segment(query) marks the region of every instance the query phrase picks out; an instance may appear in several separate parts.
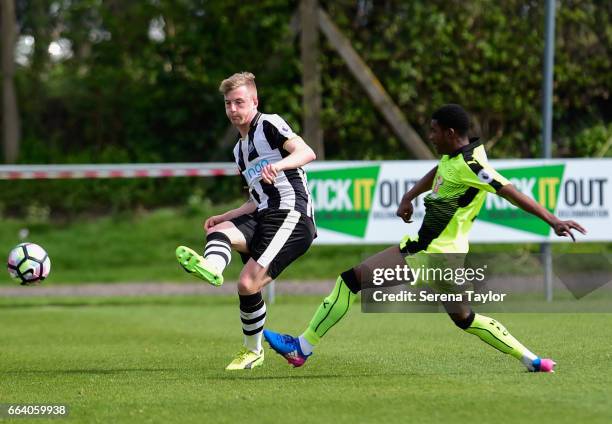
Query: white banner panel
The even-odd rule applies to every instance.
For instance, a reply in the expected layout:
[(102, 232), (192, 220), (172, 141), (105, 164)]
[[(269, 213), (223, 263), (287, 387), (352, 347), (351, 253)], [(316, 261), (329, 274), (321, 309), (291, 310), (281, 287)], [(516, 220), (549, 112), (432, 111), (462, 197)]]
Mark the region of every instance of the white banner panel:
[[(359, 244), (381, 243), (386, 244), (396, 243), (406, 234), (416, 235), (424, 217), (423, 195), (415, 200), (413, 223), (407, 225), (394, 215), (400, 199), (420, 178), (436, 165), (437, 161), (395, 161), (365, 162), (330, 162), (314, 163), (307, 168), (310, 188), (314, 199), (319, 236), (316, 242), (320, 244), (352, 243)], [(612, 241), (612, 186), (610, 180), (612, 173), (612, 159), (571, 159), (567, 160), (490, 160), (491, 165), (507, 178), (522, 192), (536, 201), (561, 218), (576, 220), (590, 232), (585, 236), (577, 235), (578, 241)], [(547, 224), (515, 207), (504, 199), (493, 194), (487, 194), (487, 199), (472, 229), (470, 241), (485, 243), (516, 242), (569, 241), (555, 235)]]

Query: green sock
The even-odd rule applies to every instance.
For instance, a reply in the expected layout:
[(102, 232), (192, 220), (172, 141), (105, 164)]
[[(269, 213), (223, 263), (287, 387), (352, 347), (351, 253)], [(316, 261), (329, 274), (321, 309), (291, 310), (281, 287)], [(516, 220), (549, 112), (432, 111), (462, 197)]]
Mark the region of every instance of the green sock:
[(348, 311), (352, 302), (356, 296), (349, 288), (343, 280), (342, 277), (338, 277), (333, 291), (324, 299), (311, 320), (308, 327), (300, 337), (301, 341), (304, 340), (308, 343), (310, 348), (316, 346), (320, 340), (327, 332), (330, 329), (343, 318)]
[(518, 359), (529, 368), (532, 362), (538, 357), (531, 352), (510, 334), (506, 328), (499, 322), (489, 317), (479, 314), (475, 314), (473, 322), (465, 331), (469, 333), (477, 336), (486, 343), (506, 354), (509, 354)]

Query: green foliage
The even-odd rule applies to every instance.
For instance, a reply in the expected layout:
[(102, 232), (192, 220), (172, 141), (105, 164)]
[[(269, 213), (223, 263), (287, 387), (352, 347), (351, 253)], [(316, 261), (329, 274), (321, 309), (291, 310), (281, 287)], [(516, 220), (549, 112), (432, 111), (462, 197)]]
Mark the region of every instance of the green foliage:
[[(19, 68), (16, 75), (23, 133), (21, 163), (180, 162), (231, 160), (231, 147), (218, 144), (228, 125), (218, 88), (220, 80), (236, 71), (249, 70), (257, 75), (261, 110), (282, 114), (299, 133), (301, 129), (301, 86), (299, 40), (290, 36), (289, 23), (298, 9), (298, 1), (267, 0), (253, 3), (238, 1), (169, 0), (130, 2), (85, 0), (67, 2), (17, 0), (20, 31), (37, 39), (30, 65)], [(473, 113), (474, 131), (486, 139), (491, 157), (533, 157), (539, 155), (544, 13), (544, 2), (517, 0), (498, 2), (483, 0), (468, 2), (440, 0), (368, 2), (345, 0), (320, 3), (378, 78), (422, 138), (426, 139), (431, 111), (445, 102), (460, 102)], [(558, 156), (584, 156), (598, 153), (597, 141), (583, 133), (591, 126), (608, 125), (612, 112), (610, 85), (612, 78), (612, 2), (570, 0), (559, 3), (556, 24), (554, 154)], [(322, 34), (320, 61), (323, 90), (322, 119), (327, 159), (406, 159), (411, 158)], [(111, 209), (129, 204), (120, 188), (108, 183), (98, 190), (78, 182), (74, 193), (91, 192)], [(51, 61), (44, 47), (60, 36), (72, 41), (73, 57), (57, 62)], [(148, 196), (133, 202), (150, 206), (169, 201), (185, 201), (194, 182), (176, 183), (177, 195)], [(131, 193), (141, 189), (152, 194), (158, 188), (156, 183), (133, 182), (125, 185)], [(152, 21), (162, 26), (164, 39), (152, 39), (147, 35)], [(77, 202), (75, 193), (66, 195), (67, 201)], [(201, 196), (214, 198), (214, 193), (204, 192)], [(52, 207), (74, 208), (53, 203)]]
[[(24, 135), (23, 161), (64, 162), (73, 158), (98, 162), (109, 147), (115, 155), (106, 161), (209, 161), (227, 124), (217, 87), (221, 79), (236, 71), (249, 68), (258, 76), (262, 109), (283, 114), (299, 130), (301, 98), (298, 42), (287, 42), (289, 22), (298, 4), (272, 0), (250, 4), (236, 1), (214, 2), (189, 1), (129, 2), (125, 3), (82, 0), (75, 2), (57, 2), (48, 16), (38, 8), (21, 9), (22, 32), (43, 36), (41, 25), (48, 30), (59, 27), (60, 35), (73, 41), (74, 57), (59, 63), (42, 63), (43, 55), (31, 67), (21, 68), (18, 74)], [(438, 0), (423, 2), (357, 2), (346, 0), (323, 5), (422, 136), (426, 135), (430, 112), (444, 102), (460, 102), (473, 112), (476, 128), (487, 139), (496, 140), (495, 156), (532, 156), (537, 153), (540, 119), (541, 62), (543, 46), (543, 3), (518, 0), (465, 2)], [(556, 123), (560, 128), (590, 116), (610, 116), (609, 82), (612, 78), (611, 5), (594, 0), (565, 2), (558, 8), (555, 99)], [(321, 35), (325, 136), (329, 158), (341, 159), (408, 157), (368, 100), (339, 57)], [(151, 21), (162, 21), (165, 39), (156, 41), (146, 36)], [(229, 159), (229, 149), (220, 156)]]
[[(344, 1), (329, 3), (329, 13), (386, 88), (421, 135), (426, 136), (431, 112), (442, 103), (462, 103), (472, 114), (475, 131), (496, 148), (489, 151), (492, 157), (533, 157), (539, 155), (542, 59), (544, 44), (544, 3), (518, 0), (499, 2), (484, 0), (469, 2), (435, 0), (426, 2), (373, 2), (366, 6), (361, 2)], [(612, 6), (596, 1), (571, 1), (561, 3), (557, 17), (557, 42), (555, 72), (555, 128), (559, 133), (573, 136), (576, 123), (587, 119), (610, 119), (612, 110), (609, 81), (612, 80), (612, 25)], [(345, 158), (381, 156), (387, 158), (398, 158), (397, 143), (382, 125), (382, 116), (373, 115), (361, 88), (352, 83), (336, 54), (327, 46), (324, 56), (324, 91), (333, 93), (327, 101), (326, 115), (329, 119), (326, 134), (331, 130), (344, 143), (335, 154)], [(582, 152), (570, 150), (565, 155), (578, 157)], [(399, 153), (400, 157), (407, 158), (407, 153)]]
[(605, 125), (601, 123), (591, 127), (586, 128), (577, 134), (571, 142), (571, 149), (578, 152), (580, 156), (595, 157), (612, 157), (612, 124)]
[[(236, 63), (242, 64), (266, 80), (259, 59), (261, 53), (261, 40), (268, 40), (266, 48), (276, 50), (276, 41), (286, 29), (289, 10), (283, 1), (269, 1), (251, 5), (214, 2), (209, 4), (195, 1), (169, 2), (114, 2), (80, 1), (60, 4), (56, 19), (61, 23), (61, 36), (73, 41), (74, 57), (59, 63), (47, 63), (39, 73), (29, 68), (20, 69), (20, 98), (26, 98), (21, 107), (24, 124), (24, 145), (42, 143), (49, 149), (35, 149), (39, 157), (23, 152), (22, 161), (63, 162), (75, 156), (89, 162), (99, 162), (99, 156), (109, 147), (118, 148), (122, 152), (110, 162), (139, 162), (210, 161), (218, 142), (228, 124), (217, 88), (221, 79), (236, 71)], [(161, 41), (150, 40), (147, 35), (150, 22), (162, 18), (164, 23), (165, 39)], [(253, 19), (254, 14), (264, 14), (266, 19)], [(25, 9), (26, 17), (35, 11)], [(228, 148), (223, 159), (230, 159)], [(258, 34), (253, 37), (244, 34)]]

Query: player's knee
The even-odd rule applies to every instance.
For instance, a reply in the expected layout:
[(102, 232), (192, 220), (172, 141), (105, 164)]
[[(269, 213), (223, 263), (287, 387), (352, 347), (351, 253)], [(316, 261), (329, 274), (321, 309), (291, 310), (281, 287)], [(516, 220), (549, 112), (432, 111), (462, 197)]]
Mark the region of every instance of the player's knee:
[(253, 280), (248, 276), (242, 276), (239, 278), (238, 285), (238, 289), (239, 293), (249, 293), (252, 291), (253, 287)]
[(238, 286), (238, 292), (242, 294), (250, 294), (255, 293), (259, 291), (258, 283), (255, 278), (248, 274), (244, 274), (239, 277)]
[(349, 289), (355, 294), (359, 293), (361, 289), (361, 284), (357, 277), (354, 267), (340, 274), (342, 279)]
[(464, 330), (470, 327), (470, 326), (474, 320), (475, 315), (474, 311), (470, 309), (469, 312), (449, 312), (449, 316), (458, 327)]

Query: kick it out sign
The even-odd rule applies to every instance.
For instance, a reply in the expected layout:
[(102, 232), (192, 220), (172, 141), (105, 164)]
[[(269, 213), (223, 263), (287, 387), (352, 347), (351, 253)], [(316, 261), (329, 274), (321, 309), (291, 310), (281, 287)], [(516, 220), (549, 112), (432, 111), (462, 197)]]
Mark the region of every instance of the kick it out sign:
[(358, 167), (325, 171), (310, 171), (309, 187), (313, 198), (316, 219), (319, 227), (356, 237), (364, 238), (370, 214), (373, 207), (376, 185), (380, 167), (376, 166)]
[[(319, 236), (317, 243), (396, 243), (404, 234), (417, 234), (424, 215), (423, 195), (414, 201), (413, 224), (405, 224), (394, 214), (402, 197), (418, 180), (437, 164), (433, 161), (387, 161), (383, 162), (330, 162), (313, 165), (308, 168), (309, 187), (312, 193)], [(511, 181), (518, 190), (561, 218), (577, 220), (590, 231), (588, 235), (578, 237), (583, 241), (612, 241), (612, 171), (612, 160), (603, 159), (599, 160), (579, 159), (562, 161), (516, 160), (492, 160), (490, 165)], [(487, 194), (486, 201), (473, 227), (470, 238), (472, 242), (515, 242), (564, 241), (554, 236), (546, 223), (516, 207), (497, 195)]]

